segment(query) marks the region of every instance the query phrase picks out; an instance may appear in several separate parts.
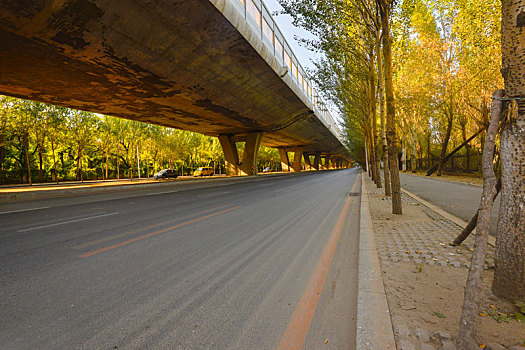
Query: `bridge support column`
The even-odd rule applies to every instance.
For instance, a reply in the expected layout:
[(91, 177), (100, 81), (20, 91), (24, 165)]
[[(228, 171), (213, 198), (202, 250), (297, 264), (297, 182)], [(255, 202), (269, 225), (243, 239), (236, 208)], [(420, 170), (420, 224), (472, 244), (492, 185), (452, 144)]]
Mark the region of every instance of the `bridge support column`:
[(244, 153), (243, 158), (241, 171), (243, 175), (257, 175), (257, 157), (262, 137), (262, 132), (254, 132), (248, 134), (246, 140)]
[(294, 154), (293, 171), (296, 172), (301, 172), (301, 165), (303, 153), (303, 148), (301, 147), (296, 147), (294, 150)]
[(236, 144), (232, 135), (219, 135), (219, 141), (223, 150), (224, 156), (225, 161), (226, 175), (233, 176), (239, 175), (239, 159)]
[(287, 152), (285, 148), (278, 148), (279, 153), (281, 162), (282, 171), (284, 172), (288, 172), (290, 171), (290, 167), (289, 160)]
[(308, 153), (303, 153), (303, 157), (305, 162), (305, 166), (308, 166), (308, 169), (311, 170), (312, 170), (312, 167), (310, 159), (310, 154)]
[(235, 135), (219, 135), (219, 141), (223, 150), (227, 175), (233, 176), (242, 175), (255, 175), (257, 172), (257, 156), (263, 133), (259, 132), (248, 133), (245, 139), (243, 136), (240, 140), (245, 141), (245, 148), (242, 163), (240, 162), (237, 148), (235, 140)]
[(326, 156), (322, 158), (324, 158), (323, 170), (329, 170), (330, 168), (330, 156)]
[(315, 153), (313, 168), (317, 171), (321, 169), (319, 167), (320, 163), (320, 158), (321, 156), (319, 152)]

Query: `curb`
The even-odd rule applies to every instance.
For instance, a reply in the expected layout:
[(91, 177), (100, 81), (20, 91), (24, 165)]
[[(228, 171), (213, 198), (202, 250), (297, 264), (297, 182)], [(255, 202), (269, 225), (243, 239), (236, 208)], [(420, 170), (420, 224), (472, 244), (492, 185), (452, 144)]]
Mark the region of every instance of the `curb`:
[(456, 181), (444, 178), (440, 178), (420, 175), (415, 175), (410, 173), (404, 172), (400, 172), (400, 174), (417, 177), (428, 178), (433, 180), (451, 183), (469, 186), (481, 187), (482, 189), (483, 185), (481, 185), (473, 183), (469, 183), (460, 181)]
[(358, 276), (357, 318), (356, 345), (357, 349), (377, 350), (396, 349), (396, 347), (390, 313), (383, 282), (379, 259), (377, 253), (373, 228), (369, 208), (369, 200), (365, 185), (364, 171), (361, 174), (361, 191), (360, 226)]
[(19, 201), (42, 199), (48, 199), (79, 195), (83, 195), (103, 193), (125, 190), (131, 188), (136, 189), (147, 188), (153, 186), (158, 186), (177, 185), (195, 183), (219, 183), (230, 180), (230, 181), (249, 182), (255, 178), (272, 177), (295, 176), (307, 175), (313, 172), (309, 171), (301, 172), (280, 172), (260, 174), (253, 176), (219, 176), (201, 179), (191, 178), (184, 178), (176, 180), (160, 181), (157, 182), (152, 180), (141, 182), (124, 182), (116, 184), (109, 182), (106, 184), (98, 182), (94, 184), (84, 183), (78, 185), (68, 185), (68, 188), (38, 187), (24, 191), (17, 192), (0, 189), (0, 204)]
[[(444, 210), (440, 207), (430, 203), (417, 195), (401, 187), (401, 189), (404, 193), (418, 201), (425, 206), (432, 210), (436, 212), (440, 215), (453, 222), (462, 228), (465, 228), (469, 223), (460, 218)], [(488, 235), (488, 243), (493, 246), (495, 246), (495, 237)], [(475, 235), (476, 229), (474, 229), (471, 235)]]

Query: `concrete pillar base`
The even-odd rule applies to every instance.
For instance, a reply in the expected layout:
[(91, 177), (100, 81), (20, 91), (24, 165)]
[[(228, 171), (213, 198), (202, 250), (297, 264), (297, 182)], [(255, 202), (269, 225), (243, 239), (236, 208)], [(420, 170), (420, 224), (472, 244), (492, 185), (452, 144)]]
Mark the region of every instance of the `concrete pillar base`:
[(320, 170), (320, 162), (321, 154), (318, 152), (316, 153), (315, 154), (313, 167), (316, 171)]
[(262, 137), (262, 132), (254, 132), (247, 135), (244, 152), (241, 171), (241, 175), (257, 175), (257, 157)]
[(322, 158), (324, 158), (323, 170), (329, 170), (330, 168), (330, 156), (326, 156)]
[(278, 148), (279, 153), (281, 162), (281, 167), (283, 172), (289, 172), (290, 170), (290, 165), (288, 156), (287, 152), (285, 148)]
[(308, 170), (312, 170), (312, 167), (310, 159), (310, 154), (308, 153), (303, 153), (304, 163), (305, 161), (305, 167), (308, 167)]
[(294, 150), (294, 156), (293, 171), (296, 172), (301, 172), (301, 164), (303, 152), (303, 148), (301, 147), (296, 147)]
[(239, 159), (238, 151), (236, 146), (235, 135), (219, 135), (219, 141), (223, 150), (226, 169), (226, 175), (232, 176), (243, 175), (255, 175), (257, 172), (257, 156), (262, 137), (262, 132), (254, 132), (248, 134), (245, 139), (245, 148), (242, 163)]
[(239, 167), (239, 160), (237, 148), (234, 139), (233, 135), (219, 135), (219, 141), (223, 150), (224, 157), (225, 161), (225, 167), (226, 175), (230, 176), (234, 176), (239, 175), (240, 170)]

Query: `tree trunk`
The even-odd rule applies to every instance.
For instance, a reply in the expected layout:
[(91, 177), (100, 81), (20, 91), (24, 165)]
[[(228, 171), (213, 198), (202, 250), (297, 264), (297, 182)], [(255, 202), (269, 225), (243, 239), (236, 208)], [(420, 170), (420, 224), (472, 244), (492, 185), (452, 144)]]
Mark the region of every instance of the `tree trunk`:
[(139, 151), (139, 147), (137, 144), (136, 148), (137, 162), (137, 172), (139, 180), (141, 178), (140, 161)]
[(38, 147), (39, 149), (39, 182), (42, 183), (43, 181), (43, 172), (42, 174), (43, 166), (43, 154), (42, 156), (43, 149), (43, 145), (41, 142)]
[(459, 349), (472, 350), (479, 349), (476, 340), (476, 322), (479, 310), (479, 302), (481, 293), (484, 267), (488, 238), (490, 222), (490, 217), (493, 201), (493, 197), (496, 191), (496, 177), (493, 164), (495, 139), (498, 131), (502, 103), (500, 99), (503, 95), (503, 90), (497, 90), (494, 94), (494, 100), (490, 125), (487, 134), (482, 162), (484, 183), (483, 187), (483, 191), (478, 212), (478, 216), (476, 237), (469, 270), (465, 292), (464, 300), (456, 344)]
[[(373, 182), (376, 183), (375, 169), (374, 164), (374, 157), (373, 142), (373, 138), (372, 133), (370, 128), (368, 136), (369, 141), (368, 144), (369, 168), (369, 174), (371, 177)], [(328, 168), (330, 168), (330, 166), (328, 163)]]
[(431, 134), (430, 127), (427, 132), (428, 137), (427, 138), (427, 168), (431, 168), (432, 167), (431, 162)]
[(119, 150), (119, 146), (117, 142), (117, 156), (116, 154), (117, 158), (117, 180), (121, 179), (120, 178), (120, 165)]
[[(133, 178), (134, 159), (134, 157), (133, 153), (134, 148), (132, 144), (131, 144), (128, 150), (128, 158), (130, 165), (130, 180), (134, 179)], [(131, 155), (129, 154), (131, 151)]]
[(525, 161), (525, 104), (523, 98), (525, 94), (525, 82), (523, 78), (525, 69), (525, 57), (522, 49), (525, 45), (524, 16), (524, 1), (516, 1), (502, 0), (502, 67), (501, 71), (504, 79), (506, 98), (514, 99), (507, 106), (508, 111), (507, 120), (502, 129), (500, 145), (501, 153), (502, 185), (502, 193), (495, 252), (495, 271), (493, 285), (493, 290), (496, 295), (509, 299), (525, 300), (525, 217), (524, 213), (525, 199), (525, 169), (523, 165)]
[(386, 116), (387, 140), (390, 172), (392, 195), (392, 214), (402, 214), (401, 191), (397, 153), (398, 153), (397, 138), (395, 127), (395, 104), (393, 88), (392, 71), (392, 63), (391, 42), (389, 21), (390, 9), (390, 1), (386, 0), (379, 0), (383, 41), (384, 72), (385, 78)]
[(149, 179), (150, 175), (150, 166), (149, 151), (149, 147), (148, 147), (146, 152), (147, 158), (147, 162), (146, 166), (147, 174), (147, 179)]
[(378, 188), (382, 188), (382, 183), (381, 179), (379, 159), (378, 143), (377, 126), (376, 93), (375, 73), (374, 46), (371, 45), (369, 55), (370, 55), (369, 62), (369, 71), (370, 93), (370, 113), (372, 125), (372, 137), (373, 167), (373, 171), (375, 179), (375, 183)]
[(417, 150), (416, 141), (414, 138), (412, 143), (411, 162), (411, 171), (412, 173), (416, 173), (416, 166)]
[(26, 158), (27, 166), (27, 173), (30, 186), (31, 184), (32, 186), (32, 181), (31, 170), (29, 154), (29, 137), (28, 132), (24, 134), (24, 146)]
[(57, 183), (58, 185), (58, 178), (56, 162), (55, 151), (54, 145), (54, 141), (51, 137), (51, 144), (53, 159), (53, 165), (54, 169), (55, 179), (54, 179)]
[(4, 125), (2, 125), (2, 127), (0, 129), (0, 183), (3, 183), (4, 181), (4, 167), (3, 167), (5, 156), (4, 138), (3, 128), (4, 130)]
[[(453, 246), (459, 246), (470, 234), (476, 227), (478, 218), (479, 211), (476, 212), (476, 213), (471, 219), (468, 224), (456, 238), (450, 245)], [(496, 185), (496, 192), (491, 200), (494, 201), (501, 190), (501, 178), (499, 178)]]
[(453, 122), (453, 114), (451, 110), (452, 107), (449, 107), (449, 110), (447, 114), (447, 127), (445, 136), (441, 151), (440, 158), (437, 169), (438, 173), (437, 176), (441, 176), (443, 166), (445, 162), (445, 158), (446, 152), (448, 145), (450, 139)]
[(109, 145), (107, 145), (106, 148), (106, 159), (105, 176), (105, 180), (108, 180), (108, 170), (109, 164), (108, 166), (109, 160)]
[[(489, 118), (489, 113), (485, 99), (486, 98), (483, 98), (481, 104), (481, 118), (483, 126), (483, 130), (487, 130), (490, 121)], [(485, 131), (483, 131), (481, 137), (480, 142), (481, 140), (481, 152), (484, 148), (484, 144), (486, 136)]]
[(81, 148), (79, 145), (77, 152), (77, 181), (80, 181), (81, 179), (80, 165), (81, 161), (80, 162), (81, 156)]
[(384, 181), (385, 191), (385, 196), (391, 196), (391, 189), (390, 180), (387, 145), (385, 125), (384, 95), (384, 86), (383, 63), (381, 52), (381, 37), (379, 28), (376, 32), (376, 43), (377, 63), (378, 85), (380, 117), (381, 131), (382, 148), (383, 170)]

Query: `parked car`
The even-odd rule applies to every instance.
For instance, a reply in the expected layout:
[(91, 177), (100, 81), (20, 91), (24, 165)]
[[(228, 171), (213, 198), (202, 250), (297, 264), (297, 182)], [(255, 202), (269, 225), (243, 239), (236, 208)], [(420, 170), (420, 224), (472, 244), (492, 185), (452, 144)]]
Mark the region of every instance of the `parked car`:
[(265, 167), (263, 170), (264, 173), (269, 172), (271, 172), (271, 169), (269, 167)]
[(196, 170), (195, 170), (193, 175), (194, 177), (203, 176), (212, 176), (214, 175), (214, 171), (212, 167), (200, 167)]
[(155, 174), (154, 175), (154, 179), (175, 178), (179, 177), (178, 176), (177, 172), (173, 169), (164, 169)]

